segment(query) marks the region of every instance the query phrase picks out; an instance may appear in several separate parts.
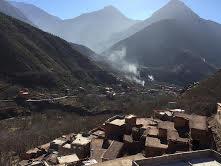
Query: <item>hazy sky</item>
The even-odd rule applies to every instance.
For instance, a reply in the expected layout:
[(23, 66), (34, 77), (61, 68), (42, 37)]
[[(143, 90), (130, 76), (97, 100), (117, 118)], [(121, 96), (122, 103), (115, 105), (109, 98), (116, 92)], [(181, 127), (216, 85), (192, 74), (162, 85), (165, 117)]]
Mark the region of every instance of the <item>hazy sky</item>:
[[(15, 1), (31, 3), (43, 9), (52, 14), (64, 19), (68, 18), (72, 18), (81, 15), (82, 13), (94, 11), (101, 9), (105, 6), (112, 5), (118, 8), (125, 15), (130, 18), (142, 20), (147, 18), (155, 11), (167, 3), (170, 0), (15, 0)], [(182, 0), (199, 15), (204, 18), (216, 21), (221, 23), (221, 0)]]

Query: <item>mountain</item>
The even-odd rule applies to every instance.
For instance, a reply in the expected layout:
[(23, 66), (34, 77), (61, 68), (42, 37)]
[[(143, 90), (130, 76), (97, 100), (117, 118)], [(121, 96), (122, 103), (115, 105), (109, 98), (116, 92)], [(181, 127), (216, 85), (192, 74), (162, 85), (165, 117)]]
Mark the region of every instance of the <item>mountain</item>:
[(165, 19), (174, 19), (179, 20), (185, 22), (189, 21), (190, 19), (194, 20), (198, 20), (199, 18), (199, 16), (195, 14), (192, 10), (181, 1), (179, 0), (171, 0), (171, 1), (154, 13), (153, 14), (151, 17), (146, 19), (146, 20), (139, 22), (134, 25), (130, 27), (126, 30), (119, 33), (114, 34), (109, 40), (109, 42), (114, 43), (120, 42), (119, 41), (127, 38), (143, 29), (152, 24)]
[(24, 14), (18, 9), (12, 6), (11, 4), (4, 0), (0, 0), (0, 12), (4, 13), (5, 14), (15, 18), (21, 21), (25, 22), (29, 24), (32, 24), (32, 22), (28, 20)]
[(139, 21), (132, 20), (124, 16), (119, 10), (112, 6), (107, 6), (100, 10), (89, 13), (83, 14), (75, 18), (71, 19), (62, 20), (49, 14), (33, 5), (19, 2), (12, 2), (10, 3), (19, 9), (34, 23), (40, 28), (45, 31), (52, 33), (70, 42), (79, 44), (84, 45), (95, 51), (100, 52), (112, 45), (105, 42), (114, 34), (123, 31), (127, 29)]
[(87, 47), (85, 46), (73, 43), (70, 43), (72, 47), (72, 48), (76, 50), (82, 54), (87, 56), (88, 58), (93, 59), (97, 57), (97, 54), (93, 51)]
[(179, 106), (183, 108), (190, 112), (198, 113), (202, 114), (211, 115), (212, 113), (216, 113), (216, 109), (217, 103), (221, 101), (221, 86), (220, 88), (221, 80), (221, 70), (220, 70), (217, 72), (212, 76), (188, 88), (186, 88), (186, 90), (179, 98)]
[(49, 14), (43, 10), (31, 4), (21, 2), (11, 1), (10, 0), (10, 4), (17, 8), (30, 20), (41, 29), (47, 32), (49, 32), (53, 34), (58, 34), (59, 32), (59, 27), (61, 26), (62, 22), (63, 21), (59, 18), (55, 16)]
[(67, 42), (61, 39), (36, 28), (0, 13), (0, 80), (6, 81), (28, 87), (47, 87), (47, 88), (72, 86), (75, 87), (81, 84), (110, 84), (116, 81), (115, 77), (100, 68), (91, 61), (84, 55), (72, 48), (72, 46)]
[[(112, 53), (123, 48), (126, 48), (125, 60), (131, 63), (139, 64), (144, 69), (148, 68), (148, 72), (159, 79), (157, 80), (166, 81), (170, 80), (170, 83), (177, 83), (180, 85), (185, 85), (191, 82), (197, 81), (206, 77), (221, 67), (221, 48), (219, 44), (221, 41), (221, 25), (201, 18), (188, 8), (184, 3), (177, 0), (172, 0), (172, 1), (155, 13), (149, 20), (160, 19), (160, 21), (155, 22), (131, 36), (117, 43), (105, 53), (107, 57)], [(169, 76), (174, 76), (166, 78), (165, 74)], [(183, 58), (184, 54), (187, 58)], [(180, 77), (184, 77), (181, 80)]]

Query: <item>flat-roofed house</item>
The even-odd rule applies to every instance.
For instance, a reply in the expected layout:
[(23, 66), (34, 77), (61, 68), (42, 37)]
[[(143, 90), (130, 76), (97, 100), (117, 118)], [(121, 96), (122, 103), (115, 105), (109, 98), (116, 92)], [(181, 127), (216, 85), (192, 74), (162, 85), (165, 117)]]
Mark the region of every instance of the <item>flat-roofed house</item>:
[(176, 131), (176, 129), (174, 127), (174, 123), (169, 121), (163, 121), (159, 123), (158, 122), (159, 136), (159, 137), (166, 140), (167, 138), (167, 131), (169, 130)]
[(123, 141), (124, 143), (124, 151), (125, 151), (130, 154), (135, 154), (139, 153), (142, 149), (142, 145), (140, 141), (133, 140), (133, 139), (132, 135), (124, 135)]
[(175, 111), (173, 120), (174, 122), (174, 126), (176, 129), (185, 128), (189, 128), (189, 122), (191, 118), (191, 115), (186, 114), (177, 112), (176, 113)]
[(72, 155), (63, 156), (59, 157), (57, 157), (57, 160), (59, 164), (72, 165), (77, 165), (79, 162), (80, 161), (77, 155), (76, 154), (72, 154)]
[(172, 112), (169, 110), (154, 110), (154, 117), (157, 118), (158, 118), (164, 121), (172, 121), (173, 116), (173, 112)]
[(89, 156), (90, 152), (90, 147), (91, 139), (88, 137), (84, 137), (82, 134), (78, 134), (75, 139), (71, 144), (71, 146), (75, 151), (79, 158), (84, 158), (88, 156)]
[(152, 157), (161, 155), (166, 153), (167, 149), (168, 149), (168, 145), (164, 144), (161, 143), (160, 139), (151, 137), (146, 137), (145, 146), (145, 157)]
[(167, 136), (168, 152), (170, 153), (174, 153), (178, 151), (189, 151), (190, 149), (190, 142), (189, 138), (182, 138), (180, 137), (178, 132), (177, 131), (169, 130), (168, 129)]
[(67, 143), (67, 140), (63, 138), (58, 138), (56, 139), (51, 142), (50, 141), (50, 145), (49, 149), (51, 149), (57, 151), (58, 151), (60, 147)]
[(109, 122), (106, 122), (105, 125), (105, 134), (106, 138), (111, 139), (122, 140), (123, 138), (123, 136), (125, 132), (125, 125), (126, 127), (125, 119), (120, 119), (118, 118), (113, 120)]
[(103, 139), (95, 138), (91, 140), (91, 152), (90, 159), (94, 159), (95, 160), (99, 163), (103, 161), (102, 160), (104, 153), (108, 150), (103, 148), (104, 141)]
[(43, 150), (38, 148), (34, 148), (30, 150), (29, 150), (24, 154), (21, 155), (21, 158), (25, 160), (27, 160), (31, 159), (36, 158), (44, 154), (46, 152)]
[(69, 155), (75, 153), (75, 149), (73, 148), (71, 144), (68, 143), (60, 147), (58, 152), (59, 152), (60, 155)]
[(129, 115), (125, 116), (126, 130), (125, 128), (126, 132), (125, 130), (126, 134), (130, 135), (132, 131), (132, 129), (135, 125), (136, 127), (136, 121), (137, 117), (134, 115)]
[(196, 146), (197, 150), (199, 147), (199, 149), (204, 148), (208, 148), (209, 139), (210, 137), (208, 127), (207, 117), (203, 116), (196, 115), (192, 115), (192, 117), (189, 124), (190, 128), (190, 132), (191, 138), (193, 141), (193, 146)]
[(121, 157), (122, 152), (124, 144), (124, 143), (116, 141), (112, 141), (109, 147), (105, 153), (104, 153), (103, 157), (103, 161), (106, 161), (115, 159), (119, 157)]

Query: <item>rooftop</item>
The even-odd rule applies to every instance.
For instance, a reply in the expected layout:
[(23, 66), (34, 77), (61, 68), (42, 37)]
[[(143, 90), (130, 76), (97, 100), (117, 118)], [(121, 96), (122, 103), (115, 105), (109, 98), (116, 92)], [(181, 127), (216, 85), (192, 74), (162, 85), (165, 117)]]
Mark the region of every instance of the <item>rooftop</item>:
[(102, 158), (103, 154), (108, 150), (106, 149), (104, 149), (102, 148), (103, 144), (103, 139), (92, 139), (91, 144), (91, 157), (89, 158), (94, 159), (98, 162), (102, 162)]
[(172, 130), (176, 130), (174, 127), (174, 122), (167, 121), (163, 121), (159, 123), (158, 124), (158, 128), (161, 129)]
[(145, 136), (152, 137), (157, 137), (159, 134), (159, 129), (155, 127), (151, 127), (145, 130), (143, 135)]
[(76, 154), (72, 154), (72, 155), (63, 156), (61, 157), (57, 157), (58, 163), (61, 164), (74, 163), (79, 161), (79, 159), (77, 155)]
[(112, 160), (117, 158), (120, 152), (123, 147), (124, 144), (121, 142), (116, 141), (112, 141), (112, 142), (107, 151), (104, 153), (103, 158), (103, 159), (108, 160)]
[(82, 134), (78, 134), (75, 139), (72, 143), (74, 145), (86, 145), (90, 143), (92, 141), (87, 137), (83, 137)]
[(192, 115), (192, 117), (189, 124), (191, 129), (206, 130), (208, 130), (207, 117), (203, 116), (196, 115)]
[(111, 120), (110, 124), (118, 126), (122, 126), (125, 125), (125, 119), (116, 119), (112, 121)]
[(132, 166), (132, 161), (134, 160), (138, 160), (146, 158), (141, 154), (136, 154), (138, 155), (128, 156), (130, 157), (125, 157), (109, 161), (104, 162), (102, 163), (96, 164), (93, 166)]
[(167, 149), (168, 147), (168, 145), (162, 144), (160, 140), (161, 139), (150, 137), (146, 137), (146, 139), (145, 146), (148, 147), (158, 148), (163, 149)]
[(125, 119), (129, 119), (136, 118), (136, 116), (131, 114), (129, 116), (128, 114), (125, 118)]
[(177, 131), (168, 130), (167, 135), (167, 140), (178, 141), (180, 142), (187, 143), (189, 142), (189, 139), (187, 138), (181, 138), (178, 133)]
[(220, 166), (221, 164), (221, 155), (218, 153), (214, 151), (210, 150), (200, 150), (202, 151), (186, 152), (168, 155), (164, 155), (162, 156), (149, 158), (141, 160), (133, 161), (133, 166), (145, 166), (149, 165), (154, 166), (208, 166)]
[(157, 126), (157, 122), (154, 120), (150, 118), (137, 118), (136, 123), (138, 125), (142, 125), (142, 128), (146, 128), (146, 129), (151, 126)]
[(174, 118), (175, 117), (183, 118), (188, 120), (191, 119), (192, 115), (181, 113), (183, 112), (175, 112), (174, 114)]
[(51, 142), (53, 143), (61, 146), (67, 142), (67, 141), (60, 139), (56, 139)]

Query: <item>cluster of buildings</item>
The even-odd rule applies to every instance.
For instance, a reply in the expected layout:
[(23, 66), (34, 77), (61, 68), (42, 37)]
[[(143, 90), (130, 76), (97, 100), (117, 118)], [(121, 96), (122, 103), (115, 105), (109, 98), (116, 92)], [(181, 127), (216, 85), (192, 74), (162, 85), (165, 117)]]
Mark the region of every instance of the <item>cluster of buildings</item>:
[(166, 154), (172, 154), (176, 153), (210, 148), (210, 144), (212, 138), (210, 130), (208, 127), (207, 117), (196, 115), (190, 115), (186, 114), (181, 110), (156, 110), (154, 113), (154, 117), (148, 118), (142, 117), (138, 117), (134, 115), (120, 116), (115, 116), (109, 119), (101, 126), (92, 130), (88, 133), (74, 134), (65, 135), (56, 139), (51, 142), (28, 151), (23, 155), (21, 156), (22, 160), (19, 165), (22, 166), (26, 166), (30, 165), (35, 166), (64, 165), (90, 165), (112, 160), (123, 157), (134, 155), (139, 153), (143, 154), (145, 158), (159, 156)]

